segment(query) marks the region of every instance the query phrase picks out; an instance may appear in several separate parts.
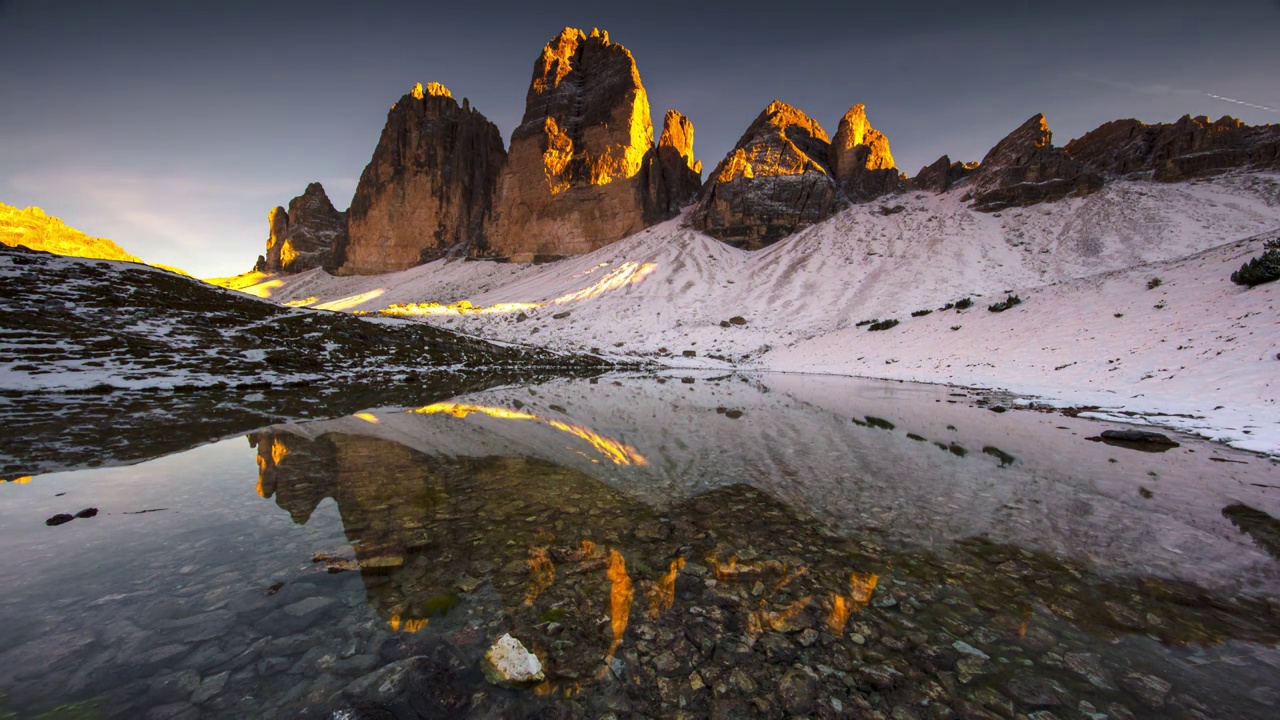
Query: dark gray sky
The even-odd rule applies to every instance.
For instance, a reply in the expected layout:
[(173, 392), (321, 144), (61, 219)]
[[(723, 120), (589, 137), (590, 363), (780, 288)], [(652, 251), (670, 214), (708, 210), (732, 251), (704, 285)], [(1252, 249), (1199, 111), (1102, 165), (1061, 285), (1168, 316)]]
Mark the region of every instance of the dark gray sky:
[(872, 124), (888, 135), (898, 167), (912, 175), (945, 152), (955, 159), (979, 159), (995, 142), (1036, 112), (1045, 112), (1059, 145), (1112, 118), (1172, 121), (1184, 114), (1233, 115), (1253, 124), (1280, 122), (1280, 0), (1076, 0), (1069, 2), (958, 0), (889, 3), (823, 2), (652, 2), (630, 5), (565, 0), (557, 3), (340, 1), (0, 0), (0, 202), (38, 206), (91, 234), (110, 237), (149, 261), (178, 265), (200, 276), (232, 274), (250, 268), (267, 235), (266, 213), (319, 179), (343, 210), (378, 138), (388, 107), (416, 82), (440, 81), (493, 120), (507, 139), (519, 121), (533, 62), (544, 43), (564, 26), (604, 28), (636, 56), (657, 123), (669, 107), (685, 112), (696, 125), (696, 153), (709, 172), (763, 107), (775, 97), (807, 111), (832, 134), (845, 109), (865, 102)]

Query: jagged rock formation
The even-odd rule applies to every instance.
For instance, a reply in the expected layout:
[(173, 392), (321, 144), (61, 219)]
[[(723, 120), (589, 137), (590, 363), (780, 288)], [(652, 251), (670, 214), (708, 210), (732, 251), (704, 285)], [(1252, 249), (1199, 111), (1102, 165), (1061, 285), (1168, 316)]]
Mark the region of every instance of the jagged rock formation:
[(1134, 119), (1125, 119), (1109, 122), (1069, 143), (1064, 149), (1070, 157), (1110, 174), (1150, 173), (1153, 180), (1167, 182), (1214, 174), (1237, 168), (1268, 169), (1280, 168), (1280, 125), (1249, 126), (1228, 115), (1214, 122), (1203, 116), (1197, 117), (1184, 116), (1175, 123), (1146, 124)]
[(297, 273), (316, 268), (329, 266), (333, 247), (345, 244), (347, 237), (347, 215), (335, 209), (321, 184), (313, 181), (303, 194), (291, 200), (288, 211), (281, 207), (275, 208), (268, 213), (269, 231), (265, 256), (260, 256), (255, 269), (261, 272)]
[(674, 110), (668, 110), (664, 119), (663, 130), (657, 147), (651, 151), (645, 165), (645, 197), (646, 219), (649, 223), (655, 223), (673, 217), (695, 197), (701, 185), (702, 162), (695, 160), (693, 152), (694, 130), (692, 122), (685, 116)]
[(0, 203), (0, 244), (11, 247), (20, 245), (32, 249), (61, 255), (142, 263), (141, 259), (128, 253), (111, 240), (90, 236), (65, 224), (61, 219), (48, 215), (39, 207), (19, 208)]
[(867, 119), (864, 105), (858, 104), (852, 107), (840, 121), (837, 132), (830, 145), (829, 164), (832, 175), (848, 197), (855, 200), (869, 200), (894, 191), (899, 185), (899, 173), (895, 167), (888, 140), (884, 134), (872, 127)]
[(718, 165), (700, 192), (691, 220), (694, 227), (731, 245), (748, 249), (764, 247), (802, 228), (827, 218), (843, 205), (844, 201), (826, 166), (831, 150), (828, 136), (818, 123), (797, 109), (775, 100), (753, 122), (732, 150)]
[(608, 34), (594, 29), (589, 37), (581, 30), (566, 28), (545, 46), (535, 65), (521, 125), (513, 131), (509, 154), (498, 183), (492, 219), (487, 227), (489, 256), (525, 261), (589, 252), (645, 227), (643, 178), (637, 178), (653, 145), (653, 131), (648, 100), (632, 55), (624, 46), (610, 42)]
[(973, 198), (975, 202), (974, 209), (989, 212), (1012, 206), (1022, 206), (1060, 199), (1072, 193), (1089, 194), (1100, 189), (1103, 181), (1101, 175), (1052, 145), (1052, 134), (1043, 115), (1038, 113), (1001, 141), (987, 153), (974, 174)]
[(979, 167), (979, 163), (975, 161), (965, 163), (959, 162), (952, 162), (948, 155), (944, 155), (932, 164), (921, 169), (919, 173), (907, 183), (909, 188), (914, 189), (925, 190), (940, 193), (946, 191), (959, 181), (973, 173)]
[(466, 98), (460, 106), (444, 86), (433, 82), (424, 87), (420, 84), (393, 105), (371, 160), (361, 176), (350, 208), (347, 241), (335, 245), (331, 264), (337, 274), (371, 274), (397, 271), (453, 253), (476, 252), (484, 247), (484, 223), (490, 210), (495, 184), (506, 155), (498, 128), (470, 106)]

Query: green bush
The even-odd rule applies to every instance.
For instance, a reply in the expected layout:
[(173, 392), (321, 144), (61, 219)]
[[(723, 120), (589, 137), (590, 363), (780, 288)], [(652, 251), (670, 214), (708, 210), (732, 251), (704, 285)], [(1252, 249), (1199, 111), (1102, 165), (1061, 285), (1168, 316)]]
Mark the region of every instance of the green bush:
[(894, 327), (900, 323), (896, 318), (873, 323), (868, 326), (868, 331), (880, 331), (887, 330)]
[(1262, 254), (1244, 263), (1238, 271), (1231, 274), (1231, 281), (1237, 284), (1251, 287), (1280, 279), (1280, 239), (1268, 241)]
[(876, 323), (878, 321), (874, 319), (870, 320), (866, 320), (860, 321), (855, 324), (855, 327), (860, 327)]
[(994, 312), (1002, 312), (1022, 303), (1020, 296), (1009, 294), (1004, 302), (997, 303), (989, 306), (989, 311)]
[(965, 298), (955, 303), (955, 309), (959, 311), (967, 309), (973, 306), (973, 302), (971, 298)]
[(1162, 281), (1159, 277), (1154, 277), (1148, 281), (1147, 286), (1148, 291), (1154, 289), (1162, 285)]
[(911, 313), (911, 317), (921, 317), (926, 315), (931, 314), (932, 310), (928, 309), (921, 310), (915, 311)]

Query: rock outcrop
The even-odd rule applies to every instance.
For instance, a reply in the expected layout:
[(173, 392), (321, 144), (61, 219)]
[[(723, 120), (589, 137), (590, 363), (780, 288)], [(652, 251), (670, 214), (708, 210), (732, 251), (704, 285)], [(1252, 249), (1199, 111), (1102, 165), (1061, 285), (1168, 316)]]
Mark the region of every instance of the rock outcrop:
[(1043, 115), (1038, 113), (1001, 141), (987, 153), (974, 174), (973, 198), (976, 210), (990, 212), (1013, 206), (1022, 206), (1060, 199), (1074, 193), (1084, 195), (1101, 189), (1103, 180), (1100, 174), (1052, 145), (1052, 134)]
[(1106, 173), (1121, 176), (1136, 173), (1150, 173), (1152, 180), (1168, 182), (1215, 174), (1236, 168), (1265, 169), (1280, 169), (1280, 125), (1249, 126), (1234, 118), (1227, 116), (1212, 122), (1206, 117), (1185, 116), (1175, 123), (1146, 124), (1134, 119), (1125, 119), (1109, 122), (1069, 143), (1063, 148), (1070, 157)]
[(690, 221), (694, 227), (731, 245), (748, 249), (758, 249), (830, 216), (845, 203), (826, 165), (831, 150), (828, 136), (818, 123), (797, 109), (775, 100), (753, 122), (732, 150), (717, 166), (700, 192)]
[(872, 127), (867, 119), (864, 105), (858, 104), (850, 109), (840, 121), (837, 132), (830, 145), (829, 164), (832, 176), (851, 200), (870, 200), (898, 189), (899, 173), (894, 164), (887, 137)]
[(128, 253), (113, 241), (103, 238), (93, 237), (66, 225), (61, 219), (48, 215), (39, 207), (19, 208), (0, 203), (0, 246), (22, 246), (35, 250), (70, 256), (142, 263), (141, 259)]
[(482, 252), (485, 245), (484, 230), (499, 172), (507, 155), (498, 128), (464, 100), (461, 106), (444, 86), (432, 82), (425, 87), (419, 84), (392, 107), (371, 160), (361, 175), (349, 212), (348, 241), (335, 246), (332, 264), (338, 274), (373, 274), (402, 270), (446, 255)]
[(948, 190), (959, 181), (972, 174), (979, 167), (979, 163), (975, 161), (965, 163), (959, 162), (952, 162), (948, 155), (944, 155), (932, 164), (921, 169), (919, 173), (908, 181), (908, 188), (923, 190), (940, 193)]
[(535, 65), (521, 125), (513, 131), (508, 158), (498, 182), (492, 219), (487, 226), (488, 256), (521, 261), (586, 253), (646, 227), (644, 178), (640, 177), (654, 143), (649, 103), (633, 57), (624, 46), (611, 42), (607, 33), (594, 29), (589, 36), (579, 29), (567, 28), (545, 46)]
[(658, 145), (650, 154), (646, 162), (645, 202), (646, 220), (651, 224), (673, 217), (695, 197), (701, 185), (702, 162), (695, 160), (693, 151), (694, 129), (692, 122), (685, 116), (674, 110), (668, 110), (664, 119), (664, 125)]
[(269, 229), (265, 255), (260, 257), (255, 269), (262, 272), (297, 273), (330, 265), (333, 248), (347, 242), (347, 215), (336, 210), (319, 182), (309, 184), (303, 194), (292, 199), (287, 211), (282, 207), (276, 207), (268, 213)]

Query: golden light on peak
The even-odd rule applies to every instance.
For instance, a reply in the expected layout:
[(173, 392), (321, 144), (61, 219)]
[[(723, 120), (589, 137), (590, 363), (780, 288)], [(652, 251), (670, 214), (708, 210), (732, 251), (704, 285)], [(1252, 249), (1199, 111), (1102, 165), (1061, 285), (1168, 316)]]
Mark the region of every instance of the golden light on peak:
[(360, 412), (353, 415), (355, 417), (371, 424), (379, 424), (380, 422), (379, 418), (368, 412)]
[(34, 476), (26, 475), (28, 476), (23, 476), (17, 477), (11, 480), (0, 479), (0, 483), (6, 482), (14, 484), (25, 484), (30, 483)]

